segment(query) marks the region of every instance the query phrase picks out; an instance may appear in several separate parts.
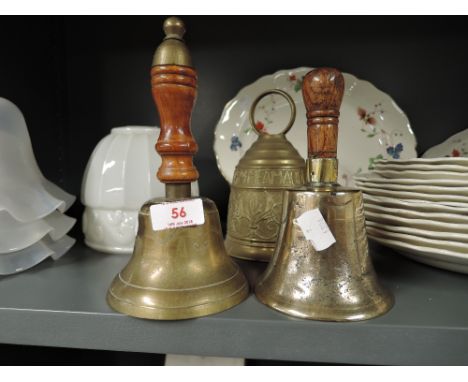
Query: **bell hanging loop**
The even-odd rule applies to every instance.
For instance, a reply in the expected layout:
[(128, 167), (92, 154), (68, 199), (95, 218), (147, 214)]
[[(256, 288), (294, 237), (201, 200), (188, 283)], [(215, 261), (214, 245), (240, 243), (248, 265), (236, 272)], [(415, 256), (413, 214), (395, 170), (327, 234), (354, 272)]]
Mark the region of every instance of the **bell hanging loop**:
[(256, 127), (255, 118), (255, 112), (260, 101), (267, 96), (276, 94), (281, 96), (286, 99), (289, 105), (291, 113), (290, 112), (290, 117), (289, 121), (286, 126), (279, 134), (285, 135), (292, 127), (295, 121), (296, 117), (296, 107), (294, 101), (288, 93), (282, 90), (278, 89), (270, 89), (260, 94), (254, 101), (251, 106), (249, 114), (249, 120), (253, 131), (258, 135), (265, 134), (269, 133), (259, 131)]

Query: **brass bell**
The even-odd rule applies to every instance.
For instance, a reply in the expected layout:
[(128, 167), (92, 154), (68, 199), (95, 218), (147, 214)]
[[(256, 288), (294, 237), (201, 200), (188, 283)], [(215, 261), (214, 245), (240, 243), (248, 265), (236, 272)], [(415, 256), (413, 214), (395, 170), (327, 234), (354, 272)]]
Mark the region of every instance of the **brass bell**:
[(161, 131), (156, 147), (163, 160), (157, 177), (166, 184), (166, 197), (152, 199), (142, 206), (139, 213), (139, 226), (133, 254), (128, 264), (114, 279), (107, 294), (107, 302), (115, 310), (135, 317), (164, 320), (193, 318), (223, 311), (241, 302), (248, 294), (247, 280), (238, 266), (228, 255), (225, 249), (218, 212), (214, 203), (207, 198), (191, 198), (191, 183), (198, 178), (198, 173), (193, 164), (193, 156), (198, 148), (190, 129), (191, 112), (195, 101), (197, 88), (197, 73), (191, 66), (190, 56), (182, 38), (185, 29), (181, 19), (171, 17), (164, 22), (165, 40), (156, 51), (151, 72), (152, 92), (161, 119)]
[[(236, 167), (231, 188), (228, 210), (227, 231), (225, 244), (229, 255), (242, 259), (265, 261), (270, 261), (275, 248), (281, 223), (283, 196), (283, 190), (304, 185), (305, 181), (305, 161), (285, 136), (294, 123), (296, 112), (295, 104), (291, 97), (284, 91), (275, 89), (267, 91), (259, 95), (252, 105), (250, 112), (250, 122), (253, 130), (260, 136), (241, 159)], [(258, 131), (255, 127), (255, 110), (261, 99), (270, 94), (277, 94), (287, 99), (291, 109), (291, 116), (287, 125), (280, 134), (270, 134)]]
[(393, 306), (393, 296), (380, 285), (369, 257), (364, 215), (362, 195), (359, 190), (343, 188), (337, 184), (337, 164), (336, 155), (339, 111), (344, 91), (344, 79), (341, 73), (335, 69), (322, 68), (313, 70), (304, 77), (302, 90), (307, 112), (308, 134), (307, 187), (285, 191), (282, 222), (278, 243), (272, 260), (257, 284), (255, 292), (258, 299), (265, 304), (277, 310), (296, 317), (328, 321), (353, 321), (369, 319), (386, 313)]

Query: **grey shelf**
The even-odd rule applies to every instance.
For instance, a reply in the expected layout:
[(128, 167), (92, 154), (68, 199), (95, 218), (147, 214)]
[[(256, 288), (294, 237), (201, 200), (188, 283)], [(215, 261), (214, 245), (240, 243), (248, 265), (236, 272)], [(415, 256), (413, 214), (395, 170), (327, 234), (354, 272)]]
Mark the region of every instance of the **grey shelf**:
[[(355, 323), (329, 323), (294, 319), (263, 306), (251, 295), (246, 301), (232, 309), (213, 316), (184, 321), (162, 322), (136, 319), (113, 312), (105, 303), (106, 290), (114, 276), (127, 262), (128, 256), (97, 253), (79, 242), (66, 256), (56, 262), (49, 260), (28, 272), (0, 279), (0, 343), (156, 353), (170, 353), (334, 363), (381, 364), (468, 364), (468, 276), (432, 268), (406, 259), (386, 248), (371, 246), (374, 264), (381, 279), (395, 294), (396, 304), (388, 314), (373, 320)], [(242, 265), (252, 280), (261, 272), (262, 265), (243, 262)]]

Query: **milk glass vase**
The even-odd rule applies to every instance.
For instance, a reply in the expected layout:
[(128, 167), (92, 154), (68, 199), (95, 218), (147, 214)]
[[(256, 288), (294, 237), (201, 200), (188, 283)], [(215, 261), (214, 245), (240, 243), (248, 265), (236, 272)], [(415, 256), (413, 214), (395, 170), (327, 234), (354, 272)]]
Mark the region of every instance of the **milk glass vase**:
[[(156, 155), (154, 146), (161, 130), (157, 127), (137, 126), (114, 127), (110, 133), (99, 142), (91, 155), (85, 171), (82, 186), (81, 199), (85, 207), (82, 226), (85, 237), (85, 243), (90, 247), (103, 252), (132, 254), (138, 226), (138, 213), (142, 204), (152, 198), (164, 195), (164, 185), (156, 178), (156, 173), (161, 163), (160, 157)], [(198, 184), (193, 184), (194, 193), (198, 195)]]

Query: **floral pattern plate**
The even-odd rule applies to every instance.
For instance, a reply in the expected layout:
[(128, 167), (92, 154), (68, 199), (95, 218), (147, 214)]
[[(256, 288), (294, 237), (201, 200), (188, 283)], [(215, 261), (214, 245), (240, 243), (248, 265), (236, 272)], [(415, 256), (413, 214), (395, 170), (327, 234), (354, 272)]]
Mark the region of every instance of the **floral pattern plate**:
[(452, 136), (442, 143), (433, 147), (429, 149), (423, 154), (423, 158), (429, 158), (452, 157), (468, 157), (468, 129), (466, 129)]
[[(371, 83), (358, 79), (350, 74), (343, 73), (345, 80), (345, 92), (340, 114), (339, 137), (338, 141), (339, 181), (343, 186), (354, 186), (353, 176), (373, 169), (375, 161), (385, 159), (407, 159), (416, 157), (416, 139), (405, 114), (388, 95), (374, 87)], [(227, 103), (215, 130), (214, 149), (219, 169), (227, 181), (231, 183), (236, 165), (247, 150), (257, 138), (253, 128), (272, 133), (280, 132), (289, 118), (290, 111), (287, 102), (278, 96), (272, 95), (258, 106), (255, 116), (255, 128), (249, 124), (249, 109), (254, 100), (261, 92), (275, 88), (283, 90), (290, 94), (296, 104), (297, 116), (293, 127), (287, 135), (288, 140), (292, 143), (303, 157), (307, 158), (306, 122), (305, 109), (301, 89), (303, 77), (313, 68), (302, 67), (297, 69), (283, 70), (263, 77), (240, 90), (236, 97)]]

